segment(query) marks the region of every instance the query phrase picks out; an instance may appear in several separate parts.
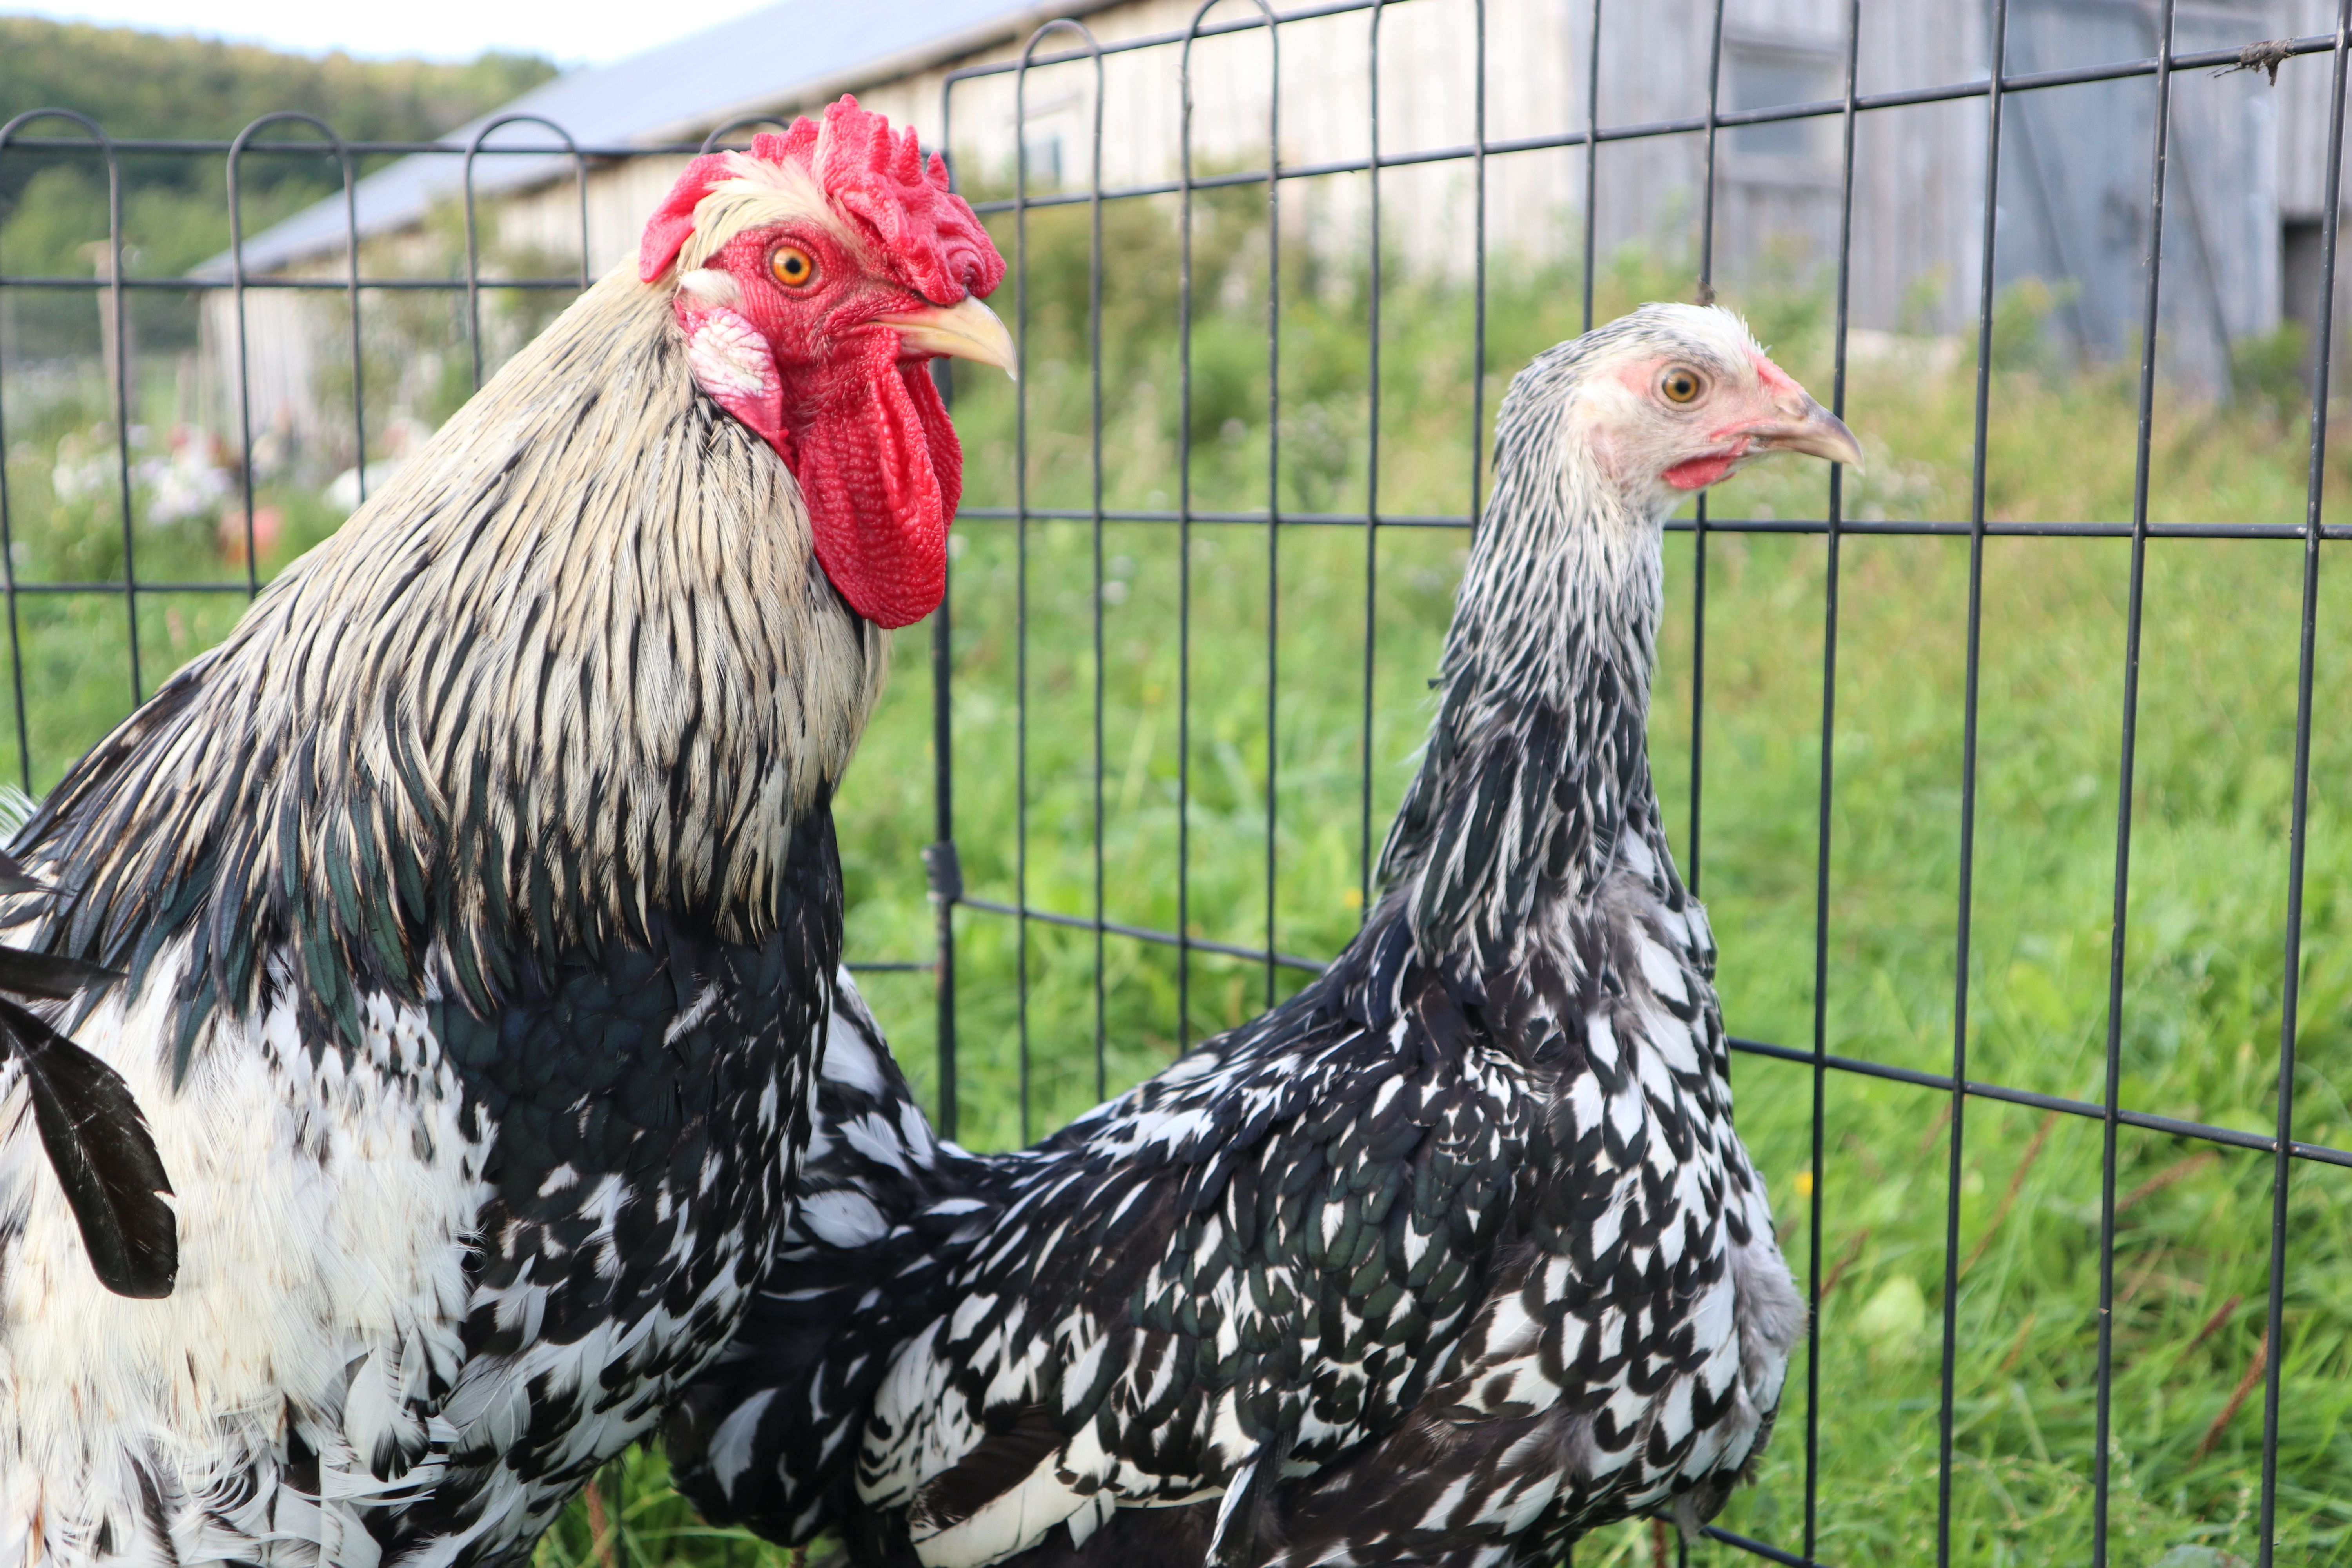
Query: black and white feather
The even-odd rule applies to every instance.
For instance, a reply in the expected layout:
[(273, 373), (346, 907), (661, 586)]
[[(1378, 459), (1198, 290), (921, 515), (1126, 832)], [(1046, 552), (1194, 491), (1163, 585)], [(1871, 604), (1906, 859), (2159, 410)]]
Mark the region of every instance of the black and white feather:
[[(268, 586), (224, 645), (192, 662), (68, 773), (11, 846), (52, 896), (11, 898), (7, 922), (26, 947), (89, 968), (39, 1019), (79, 1045), (40, 1047), (89, 1082), (0, 1068), (0, 1563), (494, 1564), (523, 1555), (583, 1479), (637, 1436), (731, 1334), (787, 1206), (839, 950), (841, 894), (829, 800), (880, 685), (885, 645), (817, 569), (798, 491), (771, 447), (697, 389), (669, 298), (624, 268), (599, 283), (522, 353), (336, 536)], [(58, 1155), (58, 1094), (122, 1111), (85, 1127), (85, 1156)], [(16, 1064), (35, 1066), (13, 1003)]]
[[(1381, 897), (1348, 952), (1303, 992), (1024, 1152), (981, 1158), (935, 1142), (851, 985), (838, 984), (803, 1199), (738, 1342), (691, 1389), (666, 1429), (679, 1482), (709, 1514), (796, 1544), (835, 1531), (861, 1563), (1350, 1564), (1534, 1563), (1593, 1526), (1639, 1511), (1708, 1519), (1768, 1438), (1802, 1309), (1775, 1241), (1765, 1188), (1735, 1133), (1712, 934), (1672, 862), (1643, 742), (1662, 592), (1661, 525), (1677, 495), (1777, 445), (1848, 456), (1853, 438), (1764, 359), (1735, 316), (1690, 307), (1653, 307), (1541, 356), (1515, 382), (1499, 416), (1495, 487), (1459, 593), (1428, 750), (1383, 850)], [(1661, 363), (1699, 377), (1695, 418), (1649, 395)], [(1724, 434), (1752, 405), (1780, 412)]]
[[(116, 973), (81, 961), (0, 942), (0, 1083), (11, 1078), (23, 1084), (37, 1131), (100, 1282), (117, 1295), (148, 1300), (170, 1295), (178, 1267), (176, 1215), (166, 1200), (173, 1189), (143, 1114), (121, 1075), (53, 1027), (54, 1005), (122, 978)], [(37, 902), (55, 898), (60, 890), (33, 877), (12, 857), (0, 851), (0, 897)], [(33, 802), (13, 787), (0, 787), (0, 830), (13, 835), (36, 809)]]

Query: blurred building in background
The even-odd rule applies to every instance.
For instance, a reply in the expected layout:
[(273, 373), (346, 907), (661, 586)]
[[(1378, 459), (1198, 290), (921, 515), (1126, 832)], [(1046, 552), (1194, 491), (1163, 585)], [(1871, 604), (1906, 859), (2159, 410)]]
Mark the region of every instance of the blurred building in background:
[[(1197, 175), (1264, 168), (1270, 132), (1288, 170), (1363, 163), (1376, 131), (1383, 161), (1486, 140), (1483, 209), (1466, 161), (1383, 167), (1383, 247), (1406, 268), (1466, 270), (1470, 226), (1484, 222), (1493, 265), (1567, 266), (1581, 252), (1587, 210), (1603, 263), (1630, 248), (1691, 272), (1706, 191), (1704, 132), (1602, 144), (1591, 192), (1582, 148), (1544, 144), (1586, 129), (1704, 121), (1716, 0), (1601, 0), (1594, 71), (1594, 0), (1396, 0), (1386, 5), (1203, 37), (1192, 44), (1192, 163)], [(999, 0), (903, 0), (884, 7), (782, 0), (763, 11), (625, 61), (552, 80), (445, 140), (461, 149), (496, 121), (485, 146), (550, 145), (558, 126), (583, 148), (665, 148), (813, 110), (845, 90), (950, 148), (967, 190), (1010, 195), (1020, 152), (1033, 193), (1169, 185), (1183, 163), (1182, 47), (1146, 47), (1103, 57), (1098, 170), (1093, 63), (1073, 61), (945, 86), (954, 71), (1013, 58), (1049, 16), (1076, 15), (1103, 45), (1185, 32), (1196, 0), (1129, 0), (1048, 10)], [(2315, 315), (2328, 83), (2325, 57), (2262, 69), (2174, 74), (2159, 362), (2192, 395), (2226, 395), (2237, 347)], [(2012, 92), (2007, 100), (1995, 274), (2046, 353), (2091, 363), (2133, 356), (2141, 321), (2156, 84), (2147, 77)], [(1948, 363), (1979, 298), (1987, 117), (1981, 91), (1862, 117), (1857, 126), (1851, 318), (1863, 353), (1917, 352)], [(485, 151), (470, 163), (484, 277), (579, 269), (598, 272), (623, 261), (685, 156), (512, 156)], [(1831, 115), (1721, 130), (1716, 151), (1714, 262), (1723, 283), (1825, 287), (1841, 221), (1842, 118)], [(1726, 0), (1717, 100), (1726, 111), (1842, 100), (1845, 89), (1847, 0)], [(257, 423), (292, 438), (349, 419), (322, 408), (318, 342), (339, 301), (265, 289), (246, 293), (241, 356), (233, 294), (207, 300), (207, 360), (224, 389), (249, 359)], [(1856, 87), (1865, 98), (1983, 83), (1991, 44), (1990, 6), (1941, 0), (1882, 0), (1863, 7)], [(460, 267), (467, 158), (437, 153), (409, 157), (362, 180), (355, 202), (367, 273)], [(2159, 10), (2147, 0), (2013, 0), (2008, 9), (2008, 71), (2043, 74), (2155, 55)], [(1284, 239), (1342, 263), (1369, 242), (1369, 181), (1360, 167), (1283, 182)], [(2208, 0), (2176, 7), (2176, 49), (2191, 53), (2330, 29), (2326, 0)], [(346, 207), (335, 198), (246, 239), (246, 275), (341, 276), (346, 267)], [(491, 323), (491, 359), (536, 322), (525, 313)], [(403, 374), (449, 382), (451, 367), (411, 359)], [(1039, 58), (1068, 53), (1077, 36), (1061, 29), (1038, 46)], [(1237, 0), (1209, 15), (1210, 29), (1255, 15)]]

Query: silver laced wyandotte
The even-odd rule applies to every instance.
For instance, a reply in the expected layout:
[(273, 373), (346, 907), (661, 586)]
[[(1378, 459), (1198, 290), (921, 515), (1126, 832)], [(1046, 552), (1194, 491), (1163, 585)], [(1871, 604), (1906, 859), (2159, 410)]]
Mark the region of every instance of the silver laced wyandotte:
[(936, 157), (847, 98), (781, 135), (693, 160), (625, 261), (524, 348), (331, 539), (269, 584), (222, 645), (191, 662), (68, 772), (10, 845), (33, 889), (3, 888), (6, 929), (48, 967), (0, 963), (0, 986), (37, 997), (0, 1015), (0, 1564), (472, 1565), (518, 1562), (595, 1467), (626, 1447), (731, 1338), (785, 1224), (841, 949), (842, 895), (830, 803), (881, 686), (887, 637), (939, 602), (962, 459), (926, 361), (952, 353), (1013, 368), (1010, 336), (981, 303), (1004, 266)]
[(1662, 525), (1680, 500), (1777, 448), (1855, 463), (1857, 444), (1720, 309), (1654, 304), (1541, 355), (1514, 382), (1499, 416), (1494, 480), (1445, 644), (1429, 743), (1381, 856), (1381, 895), (1348, 951), (1305, 990), (1024, 1152), (982, 1158), (936, 1142), (852, 987), (838, 987), (801, 1201), (739, 1341), (690, 1390), (665, 1427), (678, 1483), (707, 1514), (797, 1545), (833, 1531), (858, 1564), (961, 1568), (1001, 1563), (1144, 1567), (1546, 1563), (1583, 1531), (1643, 1511), (1696, 1529), (1754, 1463), (1769, 1434), (1803, 1309), (1776, 1244), (1765, 1187), (1735, 1133), (1709, 925), (1675, 869), (1644, 747), (1662, 590)]

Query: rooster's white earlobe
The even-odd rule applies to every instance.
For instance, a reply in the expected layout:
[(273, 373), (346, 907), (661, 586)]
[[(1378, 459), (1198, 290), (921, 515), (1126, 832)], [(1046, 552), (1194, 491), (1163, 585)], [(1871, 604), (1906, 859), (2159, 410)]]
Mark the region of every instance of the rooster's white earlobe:
[(740, 286), (732, 275), (721, 269), (703, 268), (685, 272), (679, 277), (677, 286), (680, 290), (710, 306), (740, 310), (743, 301)]
[(686, 322), (688, 363), (700, 389), (772, 444), (782, 437), (782, 389), (781, 376), (766, 340), (749, 320), (732, 309), (718, 308), (697, 313)]

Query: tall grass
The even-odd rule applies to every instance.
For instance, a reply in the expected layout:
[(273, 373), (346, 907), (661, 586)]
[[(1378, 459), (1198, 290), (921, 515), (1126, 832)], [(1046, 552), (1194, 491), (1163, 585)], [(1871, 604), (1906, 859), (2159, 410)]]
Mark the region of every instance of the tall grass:
[[(1103, 912), (1115, 922), (1176, 929), (1180, 802), (1188, 841), (1183, 922), (1202, 939), (1328, 956), (1361, 918), (1363, 867), (1412, 769), (1466, 534), (1449, 527), (1210, 524), (1119, 523), (1084, 522), (964, 520), (953, 535), (955, 833), (972, 894), (1087, 918), (1096, 910), (1096, 780), (1100, 776)], [(2117, 1096), (2125, 1107), (2264, 1132), (2274, 1118), (2302, 553), (2297, 543), (2158, 540), (2148, 547)], [(2352, 1192), (2339, 1169), (2301, 1162), (2293, 1174), (2284, 1337), (2265, 1351), (2270, 1159), (2124, 1129), (2118, 1136), (2111, 1521), (2116, 1562), (2185, 1568), (2252, 1558), (2263, 1401), (2257, 1359), (2280, 1359), (2280, 1563), (2336, 1562), (2352, 1544)], [(1995, 540), (1984, 547), (1967, 1047), (1970, 1078), (2096, 1101), (2105, 1086), (2128, 544), (2116, 540)], [(1821, 1258), (1818, 1557), (1832, 1564), (1924, 1562), (1934, 1552), (1950, 1108), (1946, 1095), (1835, 1073), (1825, 1085), (1821, 1237), (1808, 1234), (1812, 1087), (1807, 1068), (1747, 1055), (1734, 1061), (1740, 1116), (1801, 1277)], [(1823, 1038), (1829, 1051), (1937, 1073), (1952, 1066), (1970, 552), (1966, 539), (1852, 537), (1842, 542)], [(1201, 202), (1190, 403), (1182, 395), (1171, 207), (1124, 202), (1106, 210), (1103, 496), (1112, 510), (1175, 508), (1184, 443), (1195, 510), (1341, 512), (1367, 505), (1371, 443), (1367, 278), (1289, 246), (1280, 331), (1281, 456), (1269, 476), (1264, 237), (1251, 202)], [(1963, 1107), (1952, 1501), (1954, 1562), (1988, 1565), (2083, 1559), (2091, 1530), (2102, 1128), (1975, 1099)], [(1801, 1048), (1811, 1045), (1827, 545), (1818, 535), (1709, 535), (1697, 881), (1719, 934), (1724, 1010), (1735, 1034)], [(1195, 952), (1183, 987), (1170, 948), (1080, 930), (960, 913), (959, 1131), (974, 1147), (1008, 1148), (1095, 1102), (1098, 1078), (1114, 1092), (1300, 983), (1298, 973)], [(1393, 279), (1382, 300), (1378, 507), (1386, 517), (1467, 512), (1475, 423), (1529, 354), (1578, 329), (1579, 280), (1557, 267), (1520, 260), (1493, 269), (1484, 384), (1473, 386), (1472, 301), (1457, 283)], [(2049, 298), (2028, 288), (2005, 298), (1994, 349), (1985, 497), (1995, 519), (2127, 519), (2134, 491), (2135, 390), (2126, 371), (2065, 363), (2038, 329)], [(1016, 476), (1012, 389), (959, 378), (970, 508), (1090, 505), (1085, 213), (1064, 208), (1029, 219), (1027, 472)], [(2352, 1143), (2340, 1080), (2352, 1026), (2352, 845), (2344, 819), (2352, 738), (2340, 689), (2352, 628), (2323, 574), (2298, 1049), (2298, 1137)], [(928, 626), (900, 634), (899, 668), (839, 805), (853, 956), (927, 960), (933, 934), (918, 852), (933, 837)], [(2250, 354), (2241, 395), (2220, 406), (2158, 401), (2151, 454), (2150, 514), (2160, 521), (2300, 521), (2305, 449), (2285, 340)], [(1853, 368), (1847, 411), (1871, 461), (1846, 487), (1850, 517), (1966, 519), (1975, 435), (1969, 357), (1904, 344)], [(127, 705), (118, 605), (33, 599), (22, 607), (37, 784)], [(747, 1566), (782, 1554), (696, 1523), (639, 1452), (548, 1539), (548, 1566), (662, 1561)], [(1698, 542), (1675, 533), (1652, 749), (1679, 849), (1689, 863)], [(44, 494), (39, 469), (64, 425), (10, 436), (16, 537), (75, 578), (119, 570), (119, 524)], [(1771, 1452), (1722, 1522), (1793, 1549), (1803, 1541), (1807, 1369), (1800, 1359)], [(1822, 292), (1796, 277), (1735, 292), (1781, 363), (1826, 397), (1830, 346)], [(931, 1094), (938, 1046), (929, 976), (882, 973), (867, 990), (919, 1087)], [(1821, 517), (1820, 468), (1778, 458), (1712, 496), (1715, 519)], [(1598, 281), (1603, 314), (1686, 290), (1676, 271), (1629, 254)], [(150, 608), (174, 660), (220, 634), (233, 602)], [(1631, 1528), (1586, 1543), (1580, 1563), (1648, 1563), (1652, 1537)], [(1266, 903), (1268, 767), (1274, 776), (1272, 931)], [(2352, 470), (2330, 458), (2331, 508)]]

